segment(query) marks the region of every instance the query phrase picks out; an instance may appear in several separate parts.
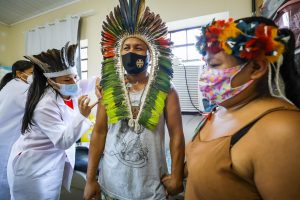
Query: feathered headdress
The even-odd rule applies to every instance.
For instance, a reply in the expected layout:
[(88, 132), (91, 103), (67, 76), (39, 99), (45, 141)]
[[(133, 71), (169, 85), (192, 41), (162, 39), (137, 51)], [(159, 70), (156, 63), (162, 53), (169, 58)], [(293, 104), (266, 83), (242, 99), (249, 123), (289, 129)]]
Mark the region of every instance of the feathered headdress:
[(47, 78), (51, 78), (71, 74), (77, 74), (77, 70), (75, 66), (75, 62), (74, 59), (77, 47), (77, 44), (71, 45), (70, 46), (68, 41), (61, 50), (55, 49), (50, 49), (37, 55), (29, 56), (23, 56), (32, 62), (40, 67), (44, 73), (43, 73)]
[(274, 26), (265, 25), (264, 23), (255, 22), (247, 23), (242, 20), (238, 22), (234, 22), (231, 17), (228, 21), (222, 20), (215, 20), (211, 23), (204, 27), (202, 27), (202, 35), (198, 39), (196, 46), (199, 52), (204, 56), (208, 50), (208, 52), (216, 53), (223, 50), (228, 54), (234, 56), (238, 58), (249, 60), (260, 60), (265, 59), (272, 63), (276, 62), (283, 53), (284, 51), (284, 36), (278, 34), (278, 28)]
[[(107, 15), (106, 20), (103, 24), (102, 39), (101, 43), (102, 47), (102, 52), (104, 59), (102, 67), (102, 77), (101, 82), (103, 89), (103, 100), (107, 113), (109, 119), (109, 123), (115, 123), (120, 120), (129, 119), (129, 127), (134, 127), (135, 130), (139, 130), (141, 125), (151, 130), (155, 129), (165, 106), (165, 101), (171, 86), (170, 80), (173, 74), (171, 58), (172, 54), (170, 48), (171, 43), (167, 38), (167, 28), (165, 24), (161, 19), (159, 15), (155, 15), (147, 6), (145, 9), (145, 0), (119, 0), (120, 4), (114, 8), (114, 11)], [(128, 92), (126, 88), (124, 76), (124, 69), (122, 65), (120, 50), (125, 40), (130, 37), (135, 37), (141, 40), (147, 44), (151, 57), (151, 69), (148, 82), (141, 100), (140, 110), (136, 119), (133, 118), (130, 101), (128, 97)]]

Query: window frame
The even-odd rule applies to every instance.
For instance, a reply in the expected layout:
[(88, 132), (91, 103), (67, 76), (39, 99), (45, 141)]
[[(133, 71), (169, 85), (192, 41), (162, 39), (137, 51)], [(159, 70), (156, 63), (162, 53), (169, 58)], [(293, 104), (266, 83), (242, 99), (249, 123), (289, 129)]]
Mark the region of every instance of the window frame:
[[(88, 39), (83, 39), (81, 40), (80, 41), (79, 51), (80, 53), (80, 66), (82, 66), (82, 63), (83, 61), (88, 62), (88, 53), (86, 58), (82, 58), (82, 50), (86, 49), (88, 52)], [(86, 77), (87, 78), (88, 78), (88, 68), (87, 66), (86, 70), (82, 70), (82, 67), (80, 67), (80, 74), (81, 72), (80, 76), (82, 79), (82, 74), (85, 73), (87, 74)], [(86, 41), (86, 45), (82, 45), (83, 41)]]
[[(193, 26), (195, 27), (186, 28), (182, 28), (177, 30), (173, 30), (168, 32), (169, 36), (169, 38), (172, 42), (172, 34), (176, 33), (177, 32), (185, 31), (186, 39), (185, 38), (186, 42), (183, 44), (178, 45), (174, 45), (170, 48), (173, 50), (174, 48), (185, 47), (186, 47), (186, 54), (188, 59), (188, 47), (196, 46), (194, 45), (197, 43), (188, 43), (188, 31), (191, 30), (199, 29), (202, 27), (200, 26)], [(191, 59), (183, 60), (181, 61), (185, 63), (190, 62), (194, 62), (201, 61), (201, 59), (200, 58), (198, 59)], [(200, 53), (199, 56), (200, 57)]]

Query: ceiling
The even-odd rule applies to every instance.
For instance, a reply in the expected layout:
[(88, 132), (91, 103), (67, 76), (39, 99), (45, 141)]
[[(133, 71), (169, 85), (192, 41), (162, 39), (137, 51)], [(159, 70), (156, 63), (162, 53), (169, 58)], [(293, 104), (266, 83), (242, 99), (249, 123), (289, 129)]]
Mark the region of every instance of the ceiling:
[(0, 0), (0, 22), (1, 24), (10, 25), (10, 26), (15, 24), (40, 15), (44, 14), (48, 12), (62, 7), (73, 3), (78, 1), (80, 0)]

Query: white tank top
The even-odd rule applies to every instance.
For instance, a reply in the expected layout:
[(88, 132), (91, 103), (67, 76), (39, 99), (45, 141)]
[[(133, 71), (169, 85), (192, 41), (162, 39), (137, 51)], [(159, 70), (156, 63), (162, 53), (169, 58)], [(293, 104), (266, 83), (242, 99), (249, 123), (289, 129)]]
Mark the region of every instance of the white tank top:
[[(164, 141), (165, 129), (165, 120), (162, 113), (158, 126), (155, 131), (151, 131), (143, 127), (140, 133), (136, 133), (128, 127), (127, 121), (121, 121), (108, 127), (104, 154), (100, 162), (99, 180), (102, 191), (111, 197), (123, 200), (159, 200), (166, 199), (165, 194), (165, 190), (160, 180), (162, 176), (167, 173), (167, 166), (166, 162)], [(142, 91), (129, 94), (132, 106), (139, 106), (142, 93)]]

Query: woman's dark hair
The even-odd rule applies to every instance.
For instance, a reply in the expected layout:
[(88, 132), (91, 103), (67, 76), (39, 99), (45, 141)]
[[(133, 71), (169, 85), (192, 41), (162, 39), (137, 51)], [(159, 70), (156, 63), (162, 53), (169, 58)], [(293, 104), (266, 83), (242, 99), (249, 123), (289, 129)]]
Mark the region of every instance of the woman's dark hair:
[(45, 90), (48, 86), (47, 82), (47, 78), (43, 75), (43, 71), (36, 65), (35, 64), (33, 71), (33, 81), (29, 88), (27, 98), (24, 115), (23, 118), (21, 131), (23, 135), (26, 131), (30, 131), (31, 127), (32, 125), (33, 127), (33, 122), (32, 122), (34, 111), (38, 103), (45, 92)]
[(295, 39), (294, 35), (292, 31), (288, 29), (280, 29), (280, 33), (290, 36), (290, 40), (288, 42), (286, 46), (286, 51), (285, 49), (283, 64), (282, 64), (280, 72), (285, 84), (285, 89), (286, 97), (290, 100), (299, 108), (300, 108), (300, 74), (298, 70), (295, 68), (297, 67), (295, 63)]
[(29, 61), (24, 60), (20, 60), (16, 62), (12, 65), (12, 72), (8, 73), (1, 79), (0, 86), (0, 92), (4, 86), (10, 81), (15, 78), (16, 78), (16, 71), (23, 71), (28, 69), (32, 67), (34, 65)]
[[(282, 77), (285, 84), (285, 93), (287, 98), (292, 102), (299, 108), (300, 108), (300, 76), (299, 72), (296, 68), (294, 57), (295, 51), (295, 38), (293, 32), (288, 29), (284, 28), (283, 29), (279, 29), (279, 34), (282, 35), (290, 37), (288, 41), (285, 45), (285, 51), (283, 55), (283, 63), (280, 69), (280, 73)], [(278, 27), (272, 20), (262, 17), (247, 17), (249, 18), (244, 18), (236, 20), (236, 22), (240, 21), (241, 20), (245, 21), (247, 24), (252, 22), (256, 22), (263, 23), (270, 26)], [(260, 88), (259, 91), (264, 90), (268, 87), (267, 83), (267, 76), (265, 76), (266, 78), (263, 79), (258, 86)]]

